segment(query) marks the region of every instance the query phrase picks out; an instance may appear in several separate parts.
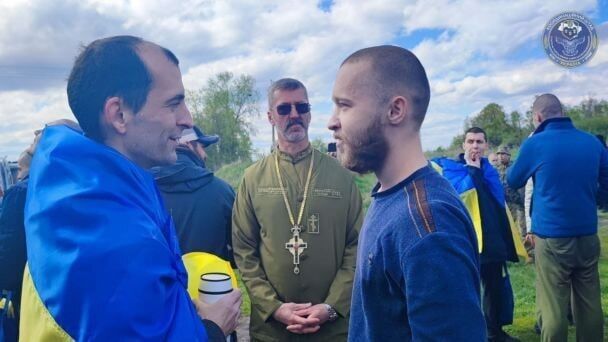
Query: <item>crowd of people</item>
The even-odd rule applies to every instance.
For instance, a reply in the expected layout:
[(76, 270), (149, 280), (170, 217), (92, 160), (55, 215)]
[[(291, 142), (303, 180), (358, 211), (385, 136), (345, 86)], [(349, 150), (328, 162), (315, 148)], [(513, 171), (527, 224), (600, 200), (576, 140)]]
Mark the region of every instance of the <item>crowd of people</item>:
[[(268, 91), (268, 121), (278, 133), (273, 152), (248, 168), (236, 192), (205, 166), (207, 148), (221, 139), (194, 126), (185, 98), (178, 58), (169, 49), (133, 36), (114, 36), (93, 41), (77, 57), (67, 82), (68, 103), (77, 121), (58, 120), (36, 131), (34, 142), (19, 157), (19, 182), (5, 192), (0, 213), (0, 288), (13, 297), (2, 308), (20, 328), (10, 336), (4, 328), (5, 340), (170, 340), (225, 341), (236, 330), (243, 294), (236, 288), (214, 303), (206, 303), (188, 293), (193, 276), (183, 259), (191, 253), (207, 252), (239, 271), (251, 301), (249, 336), (253, 341), (396, 341), (429, 340), (464, 341), (517, 341), (502, 329), (513, 322), (514, 298), (506, 262), (535, 263), (538, 322), (542, 341), (566, 341), (568, 311), (572, 311), (578, 341), (601, 341), (604, 333), (598, 267), (599, 252), (597, 207), (608, 195), (608, 152), (595, 137), (575, 128), (555, 94), (538, 95), (533, 105), (535, 131), (523, 144), (514, 163), (509, 149), (501, 146), (487, 158), (488, 137), (481, 126), (466, 130), (460, 156), (427, 160), (421, 147), (420, 132), (432, 93), (423, 65), (412, 52), (397, 46), (375, 46), (356, 51), (339, 65), (332, 95), (334, 110), (328, 124), (336, 142), (337, 156), (322, 153), (312, 147), (307, 132), (312, 119), (307, 87), (297, 79), (285, 78), (273, 82)], [(365, 214), (354, 174), (371, 172), (378, 178), (369, 208)]]

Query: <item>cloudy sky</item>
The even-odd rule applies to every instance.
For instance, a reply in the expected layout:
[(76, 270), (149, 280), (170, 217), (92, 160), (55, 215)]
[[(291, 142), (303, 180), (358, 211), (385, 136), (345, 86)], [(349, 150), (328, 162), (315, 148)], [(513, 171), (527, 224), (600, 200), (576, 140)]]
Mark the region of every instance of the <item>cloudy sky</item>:
[[(14, 160), (33, 138), (32, 131), (48, 121), (59, 118), (73, 118), (68, 106), (65, 91), (67, 75), (80, 46), (100, 37), (122, 34), (136, 35), (170, 48), (180, 58), (185, 87), (194, 90), (205, 84), (208, 78), (222, 71), (253, 75), (261, 95), (272, 80), (287, 76), (300, 79), (307, 85), (313, 106), (312, 138), (331, 139), (326, 124), (332, 109), (330, 98), (337, 67), (344, 58), (358, 49), (372, 45), (393, 44), (412, 50), (421, 60), (430, 78), (432, 92), (431, 103), (422, 131), (423, 147), (429, 149), (449, 145), (452, 137), (461, 132), (465, 117), (473, 115), (490, 102), (500, 103), (508, 113), (513, 110), (525, 112), (530, 106), (535, 94), (553, 91), (567, 104), (574, 105), (589, 96), (608, 99), (608, 0), (515, 1), (379, 0), (284, 0), (280, 1), (262, 0), (86, 0), (64, 1), (34, 0), (8, 0), (0, 2), (0, 144), (0, 156)], [(591, 61), (581, 67), (569, 70), (554, 64), (546, 57), (541, 40), (543, 28), (552, 17), (564, 11), (577, 11), (589, 17), (595, 25), (600, 40), (599, 49)], [(259, 131), (253, 139), (257, 149), (266, 150), (270, 143), (270, 128), (263, 114), (255, 123)], [(264, 114), (267, 109), (263, 100), (259, 107)]]

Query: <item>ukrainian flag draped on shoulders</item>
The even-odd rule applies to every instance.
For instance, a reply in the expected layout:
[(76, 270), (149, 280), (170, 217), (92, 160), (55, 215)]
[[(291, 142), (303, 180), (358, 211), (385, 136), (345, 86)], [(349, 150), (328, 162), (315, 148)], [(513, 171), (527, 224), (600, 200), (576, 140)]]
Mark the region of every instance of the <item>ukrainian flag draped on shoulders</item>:
[(20, 337), (24, 341), (98, 340), (103, 341), (126, 340), (167, 341), (206, 341), (207, 337), (204, 327), (187, 292), (187, 277), (174, 231), (173, 222), (167, 212), (151, 175), (111, 148), (93, 141), (65, 126), (53, 126), (45, 129), (32, 164), (25, 213), (28, 264), (24, 277)]
[[(477, 192), (472, 178), (470, 175), (466, 164), (446, 157), (431, 159), (432, 167), (441, 174), (450, 182), (457, 192), (469, 212), (474, 226), (478, 241), (479, 251), (481, 253), (483, 249), (482, 228), (481, 214), (479, 204)], [(519, 236), (517, 227), (507, 207), (503, 190), (498, 173), (485, 157), (481, 159), (481, 171), (485, 182), (491, 194), (501, 206), (505, 208), (517, 255), (518, 255), (526, 258), (527, 254)]]

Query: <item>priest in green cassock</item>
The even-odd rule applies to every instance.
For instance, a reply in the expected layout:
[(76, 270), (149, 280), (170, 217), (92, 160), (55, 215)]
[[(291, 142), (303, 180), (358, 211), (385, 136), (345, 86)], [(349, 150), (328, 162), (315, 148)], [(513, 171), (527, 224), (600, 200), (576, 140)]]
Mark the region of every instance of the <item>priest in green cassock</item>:
[(361, 195), (354, 181), (354, 175), (345, 169), (333, 158), (312, 148), (308, 138), (308, 129), (311, 119), (310, 106), (306, 89), (300, 81), (287, 78), (272, 83), (268, 93), (269, 110), (268, 119), (277, 131), (278, 143), (272, 154), (262, 159), (247, 169), (237, 194), (233, 212), (233, 245), (235, 259), (251, 299), (250, 335), (253, 341), (346, 341), (347, 335), (352, 285), (354, 275), (358, 234), (362, 221), (362, 208)]

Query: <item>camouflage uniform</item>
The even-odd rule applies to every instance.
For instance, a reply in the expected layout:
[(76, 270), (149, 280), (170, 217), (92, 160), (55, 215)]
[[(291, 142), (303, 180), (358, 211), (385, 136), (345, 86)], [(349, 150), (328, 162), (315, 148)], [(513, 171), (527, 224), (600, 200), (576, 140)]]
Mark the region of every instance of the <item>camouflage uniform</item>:
[[(526, 236), (527, 232), (524, 209), (524, 195), (523, 193), (524, 189), (513, 189), (507, 184), (506, 177), (506, 170), (513, 164), (510, 161), (507, 165), (501, 164), (496, 167), (504, 190), (506, 201), (512, 216), (519, 228), (522, 239)], [(533, 247), (524, 241), (524, 246), (531, 258), (533, 255)]]

